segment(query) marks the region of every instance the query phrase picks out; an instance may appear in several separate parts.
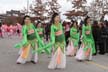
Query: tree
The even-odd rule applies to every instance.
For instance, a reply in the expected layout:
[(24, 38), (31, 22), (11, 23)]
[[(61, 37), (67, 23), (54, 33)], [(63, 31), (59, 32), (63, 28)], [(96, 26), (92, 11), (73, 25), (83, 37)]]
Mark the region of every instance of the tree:
[(35, 0), (31, 6), (30, 5), (31, 13), (34, 14), (38, 19), (43, 20), (49, 20), (54, 12), (60, 13), (59, 10), (60, 6), (57, 1), (58, 0)]
[(50, 10), (49, 14), (51, 14), (55, 12), (58, 13), (60, 13), (59, 8), (61, 7), (59, 3), (57, 1), (59, 0), (51, 0), (50, 2), (49, 0), (49, 5), (50, 9), (48, 10)]
[(103, 19), (104, 15), (108, 12), (108, 0), (93, 0), (92, 4), (91, 2), (91, 7), (89, 9), (89, 14), (92, 18), (93, 16), (94, 21), (96, 18), (97, 20), (104, 19), (104, 17)]
[(45, 18), (44, 15), (45, 12), (47, 11), (45, 7), (45, 3), (44, 3), (40, 0), (35, 0), (31, 6), (30, 5), (31, 13), (35, 15), (37, 19), (42, 20)]
[(71, 19), (74, 15), (77, 19), (80, 15), (81, 16), (87, 15), (88, 11), (84, 8), (86, 8), (86, 5), (87, 1), (85, 0), (67, 0), (70, 1), (72, 4), (72, 10), (67, 12), (68, 13), (63, 14), (67, 16), (67, 18)]

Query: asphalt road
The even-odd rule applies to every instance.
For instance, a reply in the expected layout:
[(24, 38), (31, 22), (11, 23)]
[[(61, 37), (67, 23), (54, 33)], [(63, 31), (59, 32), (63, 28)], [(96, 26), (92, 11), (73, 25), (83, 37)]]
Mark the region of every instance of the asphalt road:
[(13, 37), (12, 39), (8, 38), (0, 39), (0, 72), (108, 72), (108, 54), (104, 55), (98, 55), (93, 57), (93, 61), (87, 62), (78, 62), (73, 58), (75, 57), (67, 57), (67, 64), (66, 69), (56, 70), (48, 70), (48, 68), (47, 67), (50, 60), (50, 58), (48, 58), (48, 55), (44, 54), (39, 55), (39, 63), (37, 64), (28, 63), (23, 65), (18, 65), (17, 66), (16, 61), (18, 57), (18, 52), (19, 50), (14, 48), (14, 45), (20, 41), (21, 40), (17, 37)]

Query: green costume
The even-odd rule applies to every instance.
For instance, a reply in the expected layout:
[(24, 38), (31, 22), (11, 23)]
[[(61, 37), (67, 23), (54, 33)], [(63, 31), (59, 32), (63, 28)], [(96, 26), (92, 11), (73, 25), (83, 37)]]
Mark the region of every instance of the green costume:
[(70, 39), (73, 43), (74, 47), (78, 47), (79, 37), (79, 33), (77, 29), (78, 28), (72, 27), (70, 31)]
[[(42, 28), (37, 28), (37, 31), (39, 35), (42, 41), (44, 40), (44, 35), (43, 31), (45, 30)], [(39, 48), (42, 46), (40, 45), (42, 44), (38, 43)], [(41, 31), (42, 33), (42, 34), (39, 34)]]
[[(59, 46), (64, 53), (65, 48), (64, 50), (65, 46), (65, 38), (62, 25), (60, 22), (57, 27), (56, 25), (55, 27), (54, 23), (51, 27), (51, 29), (50, 40), (51, 40), (49, 44), (46, 45), (42, 48), (38, 49), (38, 51), (42, 51), (42, 49), (46, 49), (44, 50), (48, 53), (51, 53), (51, 49), (53, 45), (54, 47), (55, 52)], [(58, 36), (55, 35), (56, 31), (57, 32), (61, 30), (62, 31), (62, 35)]]
[[(42, 28), (37, 28), (37, 31), (38, 33), (41, 32), (43, 33), (44, 31), (44, 29)], [(39, 34), (40, 38), (43, 39), (44, 35), (42, 34)]]
[[(15, 45), (15, 48), (21, 48), (29, 45), (30, 43), (33, 49), (34, 48), (36, 43), (39, 43), (41, 46), (42, 48), (43, 44), (43, 43), (38, 34), (37, 30), (32, 23), (27, 25), (26, 24), (23, 26), (22, 31), (22, 37), (23, 37), (22, 41), (18, 44)], [(33, 32), (35, 33), (29, 34), (27, 33), (31, 30), (35, 31)]]
[[(87, 51), (88, 48), (91, 48), (92, 50), (92, 54), (94, 54), (96, 52), (95, 47), (94, 39), (93, 38), (91, 25), (86, 25), (88, 26), (83, 25), (82, 29), (82, 33), (83, 39), (82, 39), (85, 46), (84, 51)], [(90, 31), (90, 34), (86, 34), (87, 31)]]

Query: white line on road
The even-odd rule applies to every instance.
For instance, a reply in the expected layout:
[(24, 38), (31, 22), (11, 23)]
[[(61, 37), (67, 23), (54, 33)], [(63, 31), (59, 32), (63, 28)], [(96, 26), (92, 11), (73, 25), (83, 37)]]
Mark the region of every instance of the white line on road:
[(92, 64), (98, 67), (103, 69), (108, 70), (108, 67), (105, 66), (97, 63), (95, 62), (89, 61), (91, 62), (85, 62), (91, 64)]

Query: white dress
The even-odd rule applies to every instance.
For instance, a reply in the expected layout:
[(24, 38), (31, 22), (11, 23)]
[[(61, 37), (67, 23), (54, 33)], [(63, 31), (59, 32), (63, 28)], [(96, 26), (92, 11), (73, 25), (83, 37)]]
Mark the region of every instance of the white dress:
[[(66, 66), (66, 54), (62, 52), (60, 48), (58, 48), (54, 54), (54, 56), (53, 54), (50, 62), (48, 66), (49, 69), (54, 69), (59, 68), (64, 69)], [(57, 62), (57, 59), (59, 55), (60, 57), (60, 63)]]
[(91, 48), (90, 55), (87, 57), (86, 57), (84, 49), (84, 46), (81, 45), (81, 46), (77, 53), (75, 57), (77, 60), (92, 60), (92, 50)]
[(72, 41), (71, 40), (67, 47), (67, 53), (65, 54), (70, 55), (74, 55), (74, 46)]
[[(20, 55), (18, 59), (17, 58), (17, 63), (25, 64), (27, 62), (34, 61), (36, 64), (38, 61), (38, 54), (37, 53), (33, 53), (33, 48), (31, 48), (30, 44), (27, 48), (28, 48), (27, 52), (28, 50), (27, 56), (28, 57), (24, 58), (23, 57), (24, 52), (23, 54), (24, 50), (22, 48), (21, 51), (19, 53)], [(36, 47), (34, 48), (37, 48), (37, 44)]]

